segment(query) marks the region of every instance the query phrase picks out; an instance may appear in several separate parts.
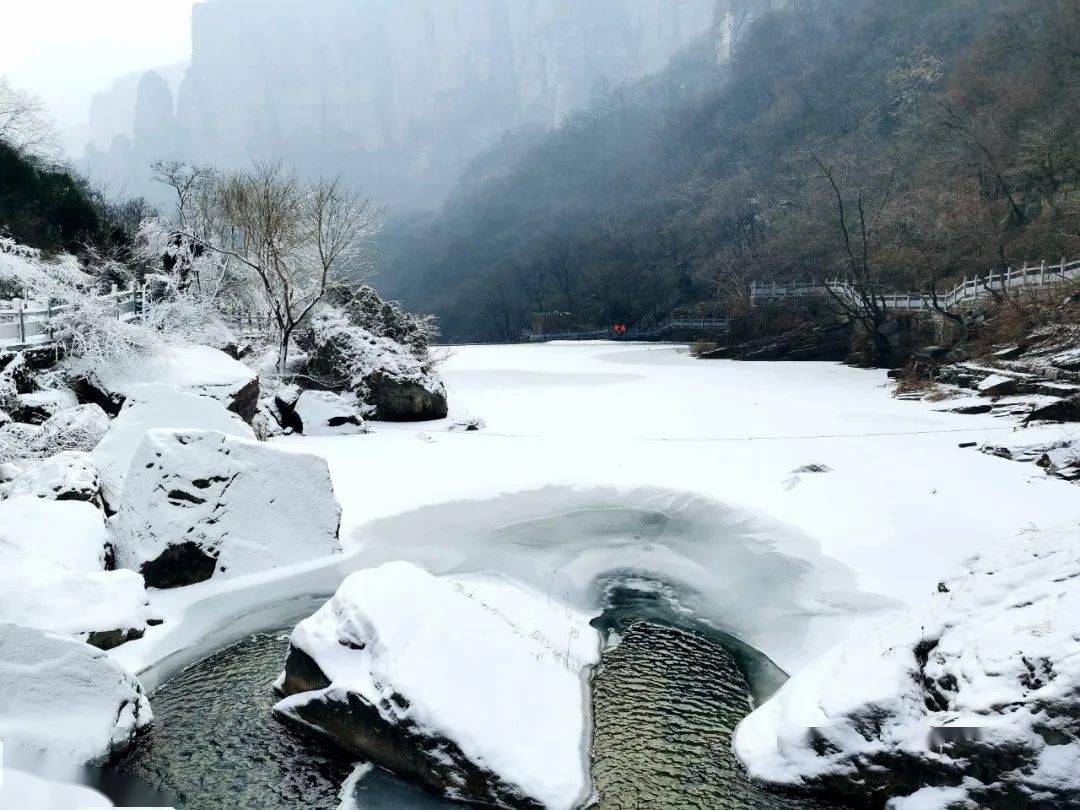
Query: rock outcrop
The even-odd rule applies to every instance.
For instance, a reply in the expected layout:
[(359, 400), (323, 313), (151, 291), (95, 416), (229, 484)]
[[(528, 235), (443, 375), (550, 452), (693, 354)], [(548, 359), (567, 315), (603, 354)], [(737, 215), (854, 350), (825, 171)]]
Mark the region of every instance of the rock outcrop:
[(19, 751), (29, 755), (43, 753), (73, 764), (107, 764), (129, 749), (151, 725), (153, 717), (149, 703), (138, 680), (100, 651), (86, 644), (39, 630), (3, 622), (0, 627), (0, 734), (8, 753)]
[(550, 606), (544, 597), (503, 582), (458, 582), (437, 578), (407, 563), (393, 563), (351, 575), (327, 604), (293, 631), (285, 671), (276, 686), (285, 697), (274, 709), (280, 716), (320, 732), (348, 751), (421, 784), (431, 792), (460, 801), (518, 808), (568, 808), (578, 806), (589, 795), (590, 785), (584, 754), (588, 730), (582, 697), (589, 668), (598, 660), (599, 638), (585, 618)]
[(409, 348), (390, 338), (378, 336), (350, 322), (343, 312), (328, 307), (313, 318), (311, 330), (305, 341), (309, 352), (309, 372), (318, 379), (332, 381), (342, 390), (350, 391), (375, 420), (401, 422), (425, 421), (446, 418), (448, 411), (446, 388), (429, 362), (417, 357)]
[(1074, 621), (1080, 610), (1080, 523), (1055, 530), (1018, 537), (973, 560), (955, 576), (941, 582), (927, 604), (908, 611), (874, 631), (838, 646), (793, 676), (774, 697), (748, 717), (737, 729), (734, 749), (754, 777), (777, 785), (824, 790), (860, 802), (880, 803), (924, 789), (948, 789), (957, 808), (1072, 807), (1080, 791), (1080, 640)]
[(276, 449), (261, 443), (211, 431), (155, 430), (148, 432), (131, 460), (131, 473), (126, 477), (116, 521), (116, 565), (142, 573), (148, 587), (169, 588), (193, 584), (215, 576), (236, 577), (332, 554), (338, 551), (339, 507), (324, 459)]

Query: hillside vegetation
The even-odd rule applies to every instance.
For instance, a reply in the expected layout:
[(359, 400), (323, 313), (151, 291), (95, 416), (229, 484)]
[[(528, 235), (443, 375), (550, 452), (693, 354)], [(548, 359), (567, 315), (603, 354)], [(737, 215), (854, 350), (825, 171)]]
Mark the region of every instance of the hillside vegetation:
[(1037, 259), (1074, 255), (1080, 247), (1080, 107), (1080, 6), (1070, 0), (797, 0), (758, 18), (741, 38), (730, 62), (717, 66), (715, 42), (701, 42), (655, 78), (608, 92), (594, 107), (547, 136), (512, 137), (480, 163), (440, 215), (391, 222), (386, 230), (379, 282), (383, 291), (441, 315), (448, 337), (504, 339), (518, 335), (534, 311), (570, 311), (578, 322), (601, 325), (655, 318), (676, 306), (715, 301), (732, 313), (744, 309), (750, 279), (843, 277), (870, 293), (891, 288), (933, 290), (956, 277)]

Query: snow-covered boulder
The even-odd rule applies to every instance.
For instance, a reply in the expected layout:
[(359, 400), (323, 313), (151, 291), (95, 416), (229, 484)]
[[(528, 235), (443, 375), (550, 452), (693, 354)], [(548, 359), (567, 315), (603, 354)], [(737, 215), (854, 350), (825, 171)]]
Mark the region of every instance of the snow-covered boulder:
[(445, 418), (447, 414), (447, 398), (444, 383), (434, 372), (430, 363), (420, 359), (406, 346), (387, 337), (380, 337), (350, 322), (342, 312), (329, 307), (312, 319), (312, 328), (304, 343), (310, 354), (309, 365), (314, 378), (337, 383), (332, 387), (350, 391), (370, 410), (372, 418), (383, 421), (422, 421)]
[(42, 431), (41, 427), (15, 422), (0, 426), (0, 463), (20, 462), (30, 459), (35, 459), (41, 456), (40, 445)]
[(216, 431), (240, 438), (254, 439), (255, 435), (250, 426), (216, 400), (182, 391), (172, 386), (161, 384), (148, 384), (134, 387), (129, 392), (123, 408), (91, 455), (101, 475), (103, 496), (111, 509), (117, 509), (125, 478), (131, 466), (132, 458), (149, 430), (160, 429), (191, 429)]
[(94, 449), (110, 428), (110, 419), (101, 407), (95, 404), (87, 404), (60, 411), (49, 417), (41, 426), (41, 431), (36, 440), (36, 448), (43, 454), (47, 455), (67, 451), (77, 451), (88, 452)]
[(73, 501), (58, 502), (23, 496), (0, 501), (0, 620), (79, 637), (98, 647), (109, 648), (144, 634), (149, 612), (143, 581), (131, 571), (105, 571), (108, 539), (101, 512), (90, 504)]
[(293, 631), (285, 670), (275, 687), (286, 697), (275, 706), (277, 714), (324, 734), (345, 749), (454, 800), (508, 807), (578, 807), (591, 792), (587, 758), (589, 727), (586, 716), (588, 672), (598, 659), (600, 639), (585, 617), (555, 606), (545, 597), (500, 580), (457, 581), (435, 577), (410, 564), (399, 562), (351, 574), (331, 600)]
[(86, 397), (99, 404), (110, 413), (117, 414), (126, 400), (138, 385), (155, 383), (167, 385), (191, 393), (215, 399), (250, 423), (256, 412), (259, 393), (259, 381), (256, 372), (223, 352), (206, 346), (192, 345), (172, 345), (161, 358), (123, 367), (105, 366), (97, 369), (86, 378), (83, 391)]
[(0, 728), (0, 736), (7, 751), (40, 752), (73, 764), (105, 764), (126, 751), (151, 724), (152, 714), (149, 703), (137, 679), (99, 650), (77, 641), (31, 628), (5, 623), (0, 625)]
[(1074, 806), (1080, 791), (1080, 580), (1080, 523), (1052, 531), (1021, 536), (971, 561), (961, 573), (942, 582), (926, 605), (904, 612), (869, 635), (861, 635), (832, 650), (793, 676), (778, 693), (739, 725), (734, 742), (736, 753), (755, 778), (778, 785), (822, 789), (872, 803), (915, 793), (925, 787), (950, 788), (954, 798), (965, 797), (973, 806), (994, 808)]
[(39, 464), (21, 472), (2, 490), (7, 498), (25, 496), (58, 501), (81, 501), (97, 504), (100, 500), (100, 482), (97, 470), (89, 454), (81, 452), (64, 452), (50, 458)]
[(149, 431), (131, 461), (131, 471), (126, 478), (116, 525), (116, 559), (119, 566), (142, 572), (149, 587), (168, 588), (196, 583), (214, 576), (240, 576), (339, 552), (338, 535), (340, 512), (326, 462), (319, 457), (280, 450), (255, 441), (240, 439), (213, 431), (154, 431)]
[(41, 424), (57, 413), (78, 406), (78, 401), (74, 393), (65, 389), (49, 389), (26, 394), (18, 394), (17, 403), (10, 414), (14, 420), (31, 424)]
[(332, 435), (351, 435), (365, 432), (366, 426), (355, 405), (342, 396), (331, 392), (306, 390), (297, 398), (291, 412), (291, 425), (295, 431), (307, 436)]

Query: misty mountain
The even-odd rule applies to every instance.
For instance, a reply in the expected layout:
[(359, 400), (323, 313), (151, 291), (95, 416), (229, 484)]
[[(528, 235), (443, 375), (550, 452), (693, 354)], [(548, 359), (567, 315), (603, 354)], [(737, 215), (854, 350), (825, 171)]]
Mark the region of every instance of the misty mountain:
[[(151, 73), (141, 79), (133, 110), (115, 109), (131, 82), (97, 100), (93, 144), (85, 164), (92, 175), (123, 180), (130, 193), (149, 191), (147, 165), (155, 159), (176, 158), (228, 167), (278, 157), (307, 174), (343, 174), (355, 185), (394, 207), (436, 208), (470, 162), (512, 130), (555, 128), (605, 89), (660, 71), (674, 54), (717, 25), (715, 0), (364, 0), (213, 0), (193, 7), (193, 56), (175, 98), (165, 78)], [(116, 139), (103, 137), (102, 116), (113, 114)]]
[(445, 335), (459, 340), (517, 338), (533, 312), (571, 312), (577, 324), (599, 326), (660, 318), (675, 307), (713, 302), (731, 313), (745, 309), (750, 280), (850, 277), (883, 289), (930, 290), (940, 280), (1075, 253), (1080, 245), (1074, 226), (1080, 170), (1080, 117), (1075, 102), (1080, 89), (1080, 10), (1069, 0), (823, 0), (758, 10), (734, 41), (731, 61), (717, 60), (719, 28), (679, 55), (663, 72), (607, 94), (585, 111), (530, 142), (509, 138), (473, 165), (441, 213), (393, 219), (387, 225), (378, 282), (381, 292), (440, 315)]

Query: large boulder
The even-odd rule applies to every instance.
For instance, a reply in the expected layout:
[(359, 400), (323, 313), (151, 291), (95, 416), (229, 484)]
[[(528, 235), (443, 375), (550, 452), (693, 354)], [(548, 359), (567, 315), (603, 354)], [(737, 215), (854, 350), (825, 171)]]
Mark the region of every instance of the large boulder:
[(585, 802), (591, 789), (586, 759), (589, 730), (585, 709), (588, 672), (598, 659), (599, 638), (585, 617), (554, 606), (543, 596), (500, 580), (443, 580), (407, 563), (393, 563), (349, 576), (332, 599), (293, 631), (284, 672), (275, 687), (286, 697), (274, 708), (280, 716), (323, 734), (349, 752), (417, 782), (433, 793), (460, 801), (506, 807), (571, 808)]
[(338, 390), (349, 390), (368, 410), (372, 418), (383, 421), (422, 421), (446, 418), (447, 414), (447, 395), (443, 382), (435, 373), (430, 361), (420, 358), (406, 346), (388, 337), (381, 337), (351, 323), (342, 312), (329, 308), (312, 319), (312, 327), (304, 342), (309, 354), (309, 369), (312, 376)]
[(928, 603), (903, 613), (877, 629), (838, 646), (795, 675), (772, 698), (743, 721), (735, 735), (734, 749), (754, 778), (781, 786), (819, 789), (878, 807), (891, 797), (948, 793), (958, 808), (1073, 807), (1080, 792), (1080, 640), (1075, 618), (1080, 614), (1080, 523), (1053, 531), (1019, 537), (969, 562), (959, 574), (940, 583)]
[(25, 496), (58, 501), (81, 501), (97, 505), (100, 501), (100, 482), (97, 470), (89, 454), (80, 452), (63, 452), (19, 473), (6, 485), (0, 487), (7, 498)]
[(51, 501), (25, 495), (0, 501), (0, 621), (10, 621), (48, 631), (74, 636), (106, 648), (143, 635), (150, 614), (142, 578), (130, 571), (105, 571), (110, 544), (100, 511), (90, 504), (74, 501)]
[(3, 623), (0, 627), (0, 737), (8, 752), (41, 753), (72, 764), (107, 764), (128, 750), (153, 722), (149, 703), (138, 680), (100, 651), (71, 639), (15, 624)]
[(240, 439), (218, 432), (157, 430), (148, 432), (131, 462), (117, 517), (116, 560), (118, 565), (142, 573), (149, 587), (167, 588), (192, 584), (217, 576), (241, 576), (339, 552), (338, 535), (340, 512), (326, 462), (319, 457), (277, 449), (255, 441)]
[(118, 414), (126, 400), (138, 385), (157, 383), (177, 388), (186, 392), (215, 399), (249, 423), (256, 415), (259, 392), (259, 381), (256, 372), (217, 349), (196, 345), (169, 346), (167, 353), (161, 358), (136, 365), (100, 367), (84, 379), (79, 387), (84, 397), (100, 405), (111, 414)]
[(51, 416), (41, 424), (41, 431), (36, 440), (35, 448), (41, 453), (47, 455), (68, 451), (88, 452), (94, 449), (110, 428), (110, 419), (101, 407), (95, 404), (87, 404), (60, 411)]
[(114, 511), (119, 508), (118, 501), (134, 455), (149, 430), (160, 429), (183, 429), (212, 430), (240, 438), (255, 439), (254, 431), (237, 415), (228, 411), (219, 401), (203, 396), (192, 394), (164, 384), (148, 384), (134, 387), (129, 392), (123, 408), (91, 455), (101, 475), (102, 493), (107, 505)]
[[(285, 424), (296, 432), (309, 436), (338, 435), (352, 435), (366, 432), (366, 426), (354, 403), (341, 395), (326, 391), (307, 390), (302, 392), (296, 399), (290, 410), (284, 411), (286, 419)], [(276, 398), (280, 408), (281, 404), (280, 398)]]

